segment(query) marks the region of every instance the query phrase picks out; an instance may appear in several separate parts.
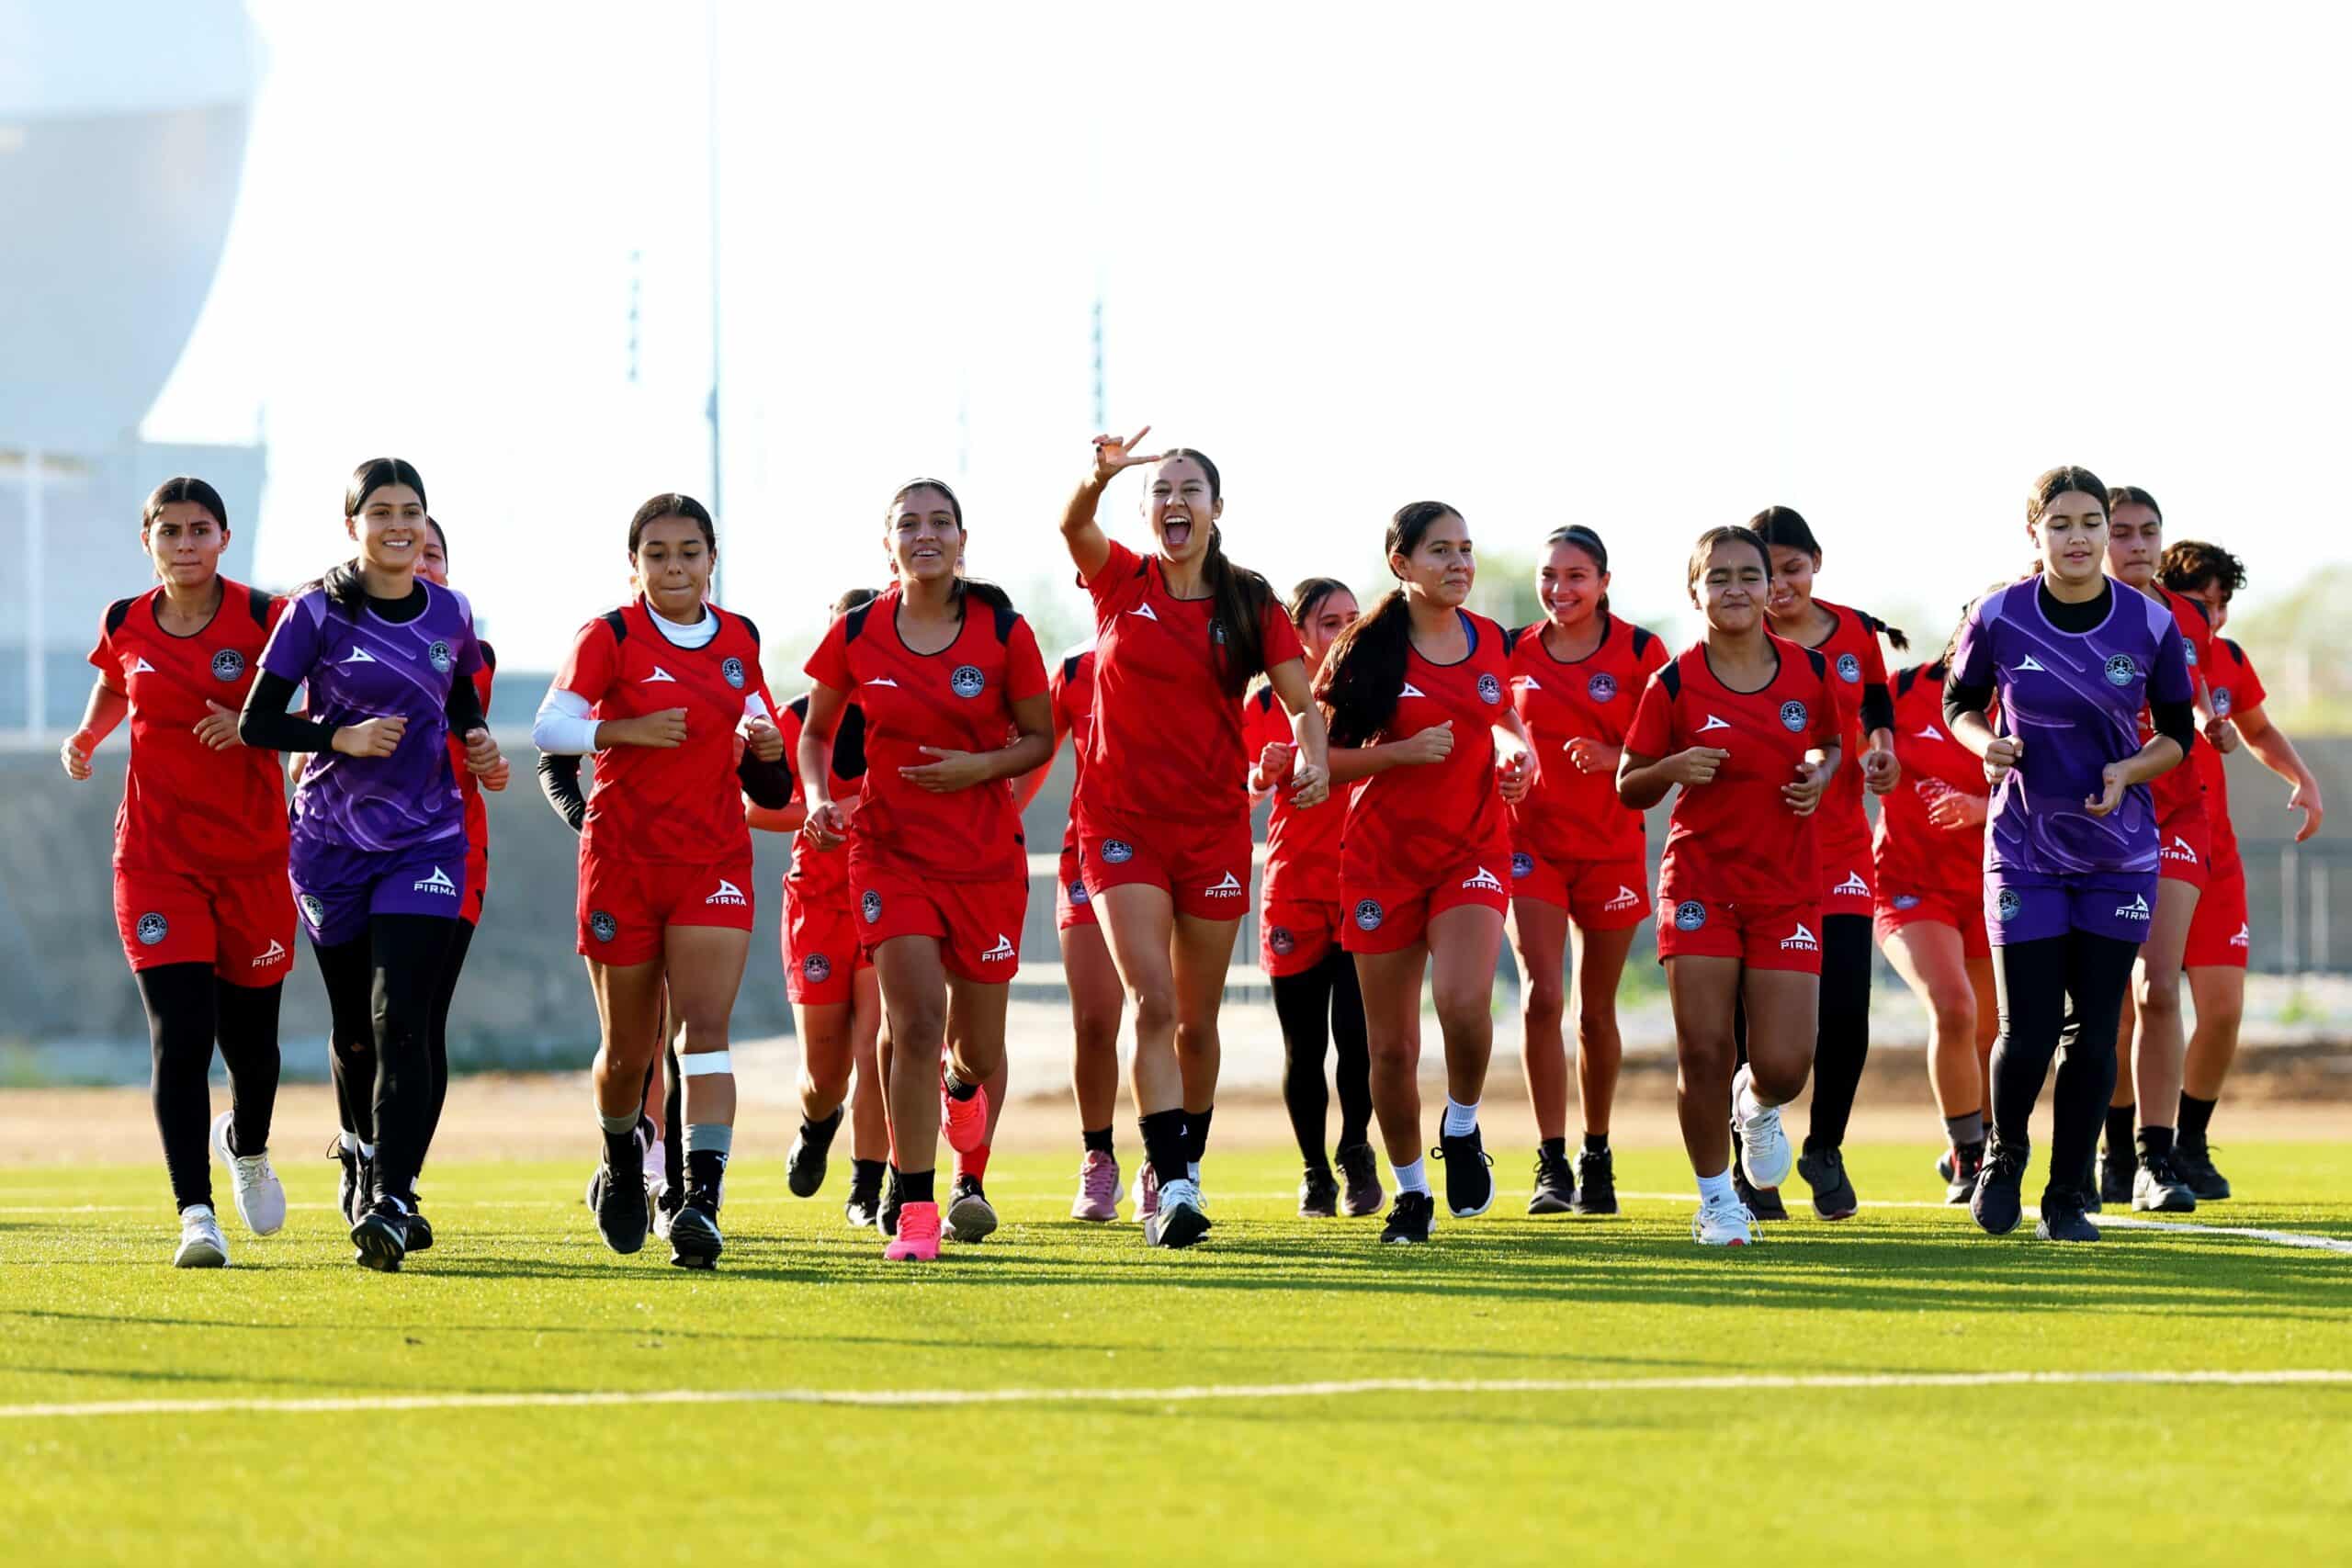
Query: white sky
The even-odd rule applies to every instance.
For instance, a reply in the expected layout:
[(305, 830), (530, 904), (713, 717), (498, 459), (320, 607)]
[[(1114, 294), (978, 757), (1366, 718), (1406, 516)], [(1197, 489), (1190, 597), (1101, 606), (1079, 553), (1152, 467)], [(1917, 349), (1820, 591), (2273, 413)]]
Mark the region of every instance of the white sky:
[[(2351, 422), (2345, 11), (2323, 6), (775, 6), (729, 0), (719, 28), (727, 454), (721, 535), (726, 601), (763, 620), (773, 649), (812, 635), (840, 587), (881, 578), (880, 513), (899, 482), (922, 472), (957, 479), (971, 526), (970, 567), (1078, 617), (1054, 525), (1091, 436), (1090, 304), (1106, 290), (1110, 421), (1206, 449), (1225, 471), (1228, 550), (1278, 582), (1329, 570), (1373, 590), (1387, 513), (1425, 495), (1460, 507), (1483, 547), (1527, 554), (1552, 525), (1584, 521), (1611, 544), (1617, 606), (1673, 630), (1689, 540), (1775, 501), (1804, 510), (1827, 545), (1822, 594), (1911, 617), (1931, 650), (1961, 600), (2021, 560), (2024, 486), (2061, 460), (2155, 491), (2176, 537), (2215, 536), (2247, 557), (2256, 601), (2322, 560), (2352, 558), (2332, 485)], [(511, 668), (550, 667), (576, 626), (621, 593), (627, 515), (653, 491), (709, 492), (706, 32), (698, 6), (441, 3), (379, 7), (254, 0), (269, 54), (238, 213), (212, 299), (145, 433), (158, 440), (269, 440), (259, 575), (283, 584), (342, 555), (340, 489), (360, 457), (393, 451), (421, 465), (467, 588)], [(642, 286), (638, 382), (628, 379), (631, 254)], [(1132, 479), (1104, 514), (1136, 541)]]

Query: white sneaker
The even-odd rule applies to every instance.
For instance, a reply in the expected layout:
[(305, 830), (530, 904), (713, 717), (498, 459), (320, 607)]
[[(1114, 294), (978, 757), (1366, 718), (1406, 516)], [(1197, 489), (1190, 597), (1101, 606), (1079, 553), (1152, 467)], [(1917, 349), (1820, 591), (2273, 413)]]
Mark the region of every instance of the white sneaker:
[(643, 1167), (650, 1201), (657, 1200), (667, 1191), (666, 1154), (663, 1142), (657, 1137), (646, 1146), (643, 1160)]
[(1757, 1106), (1751, 1096), (1751, 1070), (1744, 1065), (1736, 1071), (1733, 1087), (1733, 1121), (1738, 1134), (1740, 1165), (1749, 1183), (1759, 1189), (1779, 1189), (1792, 1172), (1794, 1156), (1781, 1124), (1779, 1109)]
[(182, 1233), (174, 1258), (174, 1267), (182, 1269), (220, 1268), (228, 1264), (228, 1250), (216, 1216), (209, 1207), (197, 1204), (181, 1212)]
[(1721, 1247), (1746, 1246), (1751, 1243), (1754, 1216), (1747, 1207), (1735, 1199), (1725, 1202), (1711, 1203), (1702, 1201), (1691, 1223), (1692, 1238), (1698, 1245)]
[(1196, 1186), (1189, 1179), (1165, 1183), (1159, 1190), (1159, 1209), (1144, 1224), (1146, 1241), (1155, 1247), (1186, 1247), (1197, 1243), (1209, 1230), (1209, 1221), (1201, 1208)]
[(266, 1150), (250, 1156), (232, 1155), (228, 1140), (232, 1115), (223, 1111), (211, 1124), (210, 1139), (213, 1151), (228, 1168), (232, 1180), (232, 1197), (240, 1218), (254, 1235), (271, 1235), (283, 1228), (288, 1202), (281, 1182), (272, 1168)]

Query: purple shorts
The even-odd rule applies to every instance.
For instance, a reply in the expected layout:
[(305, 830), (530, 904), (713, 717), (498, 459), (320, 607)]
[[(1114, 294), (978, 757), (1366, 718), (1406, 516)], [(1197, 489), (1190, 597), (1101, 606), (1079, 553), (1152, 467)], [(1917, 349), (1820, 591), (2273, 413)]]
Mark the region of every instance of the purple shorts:
[(467, 880), (467, 843), (461, 836), (386, 854), (332, 845), (296, 848), (288, 869), (297, 908), (314, 945), (336, 946), (360, 936), (371, 916), (381, 914), (443, 916), (455, 919), (464, 912)]
[(1984, 907), (1988, 934), (1993, 947), (2045, 939), (2078, 931), (2135, 944), (2143, 942), (2149, 935), (2157, 897), (2158, 873), (2102, 873), (2059, 876), (2002, 869), (1987, 872), (1984, 881)]

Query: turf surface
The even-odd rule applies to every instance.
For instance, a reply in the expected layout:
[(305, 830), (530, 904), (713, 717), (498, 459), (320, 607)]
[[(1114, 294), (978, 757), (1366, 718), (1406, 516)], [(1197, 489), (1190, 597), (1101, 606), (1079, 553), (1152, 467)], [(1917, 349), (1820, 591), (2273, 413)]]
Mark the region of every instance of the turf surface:
[[(1416, 1251), (1375, 1247), (1377, 1224), (1291, 1218), (1291, 1168), (1269, 1154), (1214, 1157), (1208, 1174), (1216, 1231), (1191, 1255), (1153, 1253), (1132, 1228), (1068, 1222), (1068, 1163), (1001, 1159), (990, 1179), (1006, 1229), (917, 1271), (882, 1263), (875, 1236), (841, 1224), (842, 1169), (818, 1201), (789, 1200), (773, 1158), (730, 1179), (728, 1256), (716, 1277), (672, 1269), (658, 1242), (629, 1261), (605, 1255), (578, 1199), (585, 1166), (439, 1167), (425, 1186), (440, 1244), (390, 1279), (357, 1270), (332, 1214), (333, 1167), (305, 1161), (285, 1171), (296, 1210), (281, 1236), (256, 1241), (227, 1219), (234, 1268), (176, 1272), (160, 1167), (0, 1172), (0, 1449), (11, 1477), (0, 1530), (27, 1562), (610, 1562), (1159, 1561), (1176, 1563), (1522, 1560), (1938, 1562), (2155, 1551), (2193, 1560), (2335, 1560), (2352, 1533), (2352, 1384), (1933, 1386), (1905, 1380), (1989, 1371), (2352, 1371), (2352, 1257), (2243, 1237), (2117, 1229), (2094, 1248), (1984, 1239), (1940, 1197), (1922, 1148), (1849, 1150), (1864, 1213), (1837, 1228), (1801, 1219), (1742, 1252), (1694, 1248), (1686, 1203), (1642, 1199), (1616, 1221), (1520, 1218), (1526, 1179), (1508, 1162), (1497, 1209)], [(1216, 1388), (1217, 1397), (1043, 1399), (956, 1406), (767, 1403), (28, 1415), (29, 1404), (650, 1391), (1124, 1391)], [(2228, 1148), (2242, 1199), (2195, 1220), (2352, 1240), (2352, 1145)], [(1646, 1388), (1235, 1394), (1236, 1388), (1392, 1379), (1649, 1382)], [(1871, 1386), (1676, 1390), (1659, 1380), (1764, 1374), (1878, 1378)], [(1621, 1152), (1621, 1186), (1662, 1194), (1688, 1185), (1676, 1155)]]

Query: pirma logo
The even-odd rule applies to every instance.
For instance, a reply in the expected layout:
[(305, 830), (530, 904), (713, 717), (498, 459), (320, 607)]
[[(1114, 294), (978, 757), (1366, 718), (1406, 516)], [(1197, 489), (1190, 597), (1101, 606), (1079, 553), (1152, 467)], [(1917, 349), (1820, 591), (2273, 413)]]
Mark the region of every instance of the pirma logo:
[(2247, 924), (2242, 923), (2240, 930), (2230, 941), (2229, 945), (2234, 948), (2248, 948), (2250, 944), (2250, 929)]
[(2110, 684), (2120, 687), (2128, 686), (2139, 674), (2135, 661), (2127, 654), (2119, 653), (2107, 660), (2104, 668), (2105, 676)]
[(1012, 962), (1017, 960), (1017, 950), (1005, 934), (1001, 931), (995, 944), (980, 955), (981, 963), (992, 963)]
[(1462, 888), (1469, 890), (1481, 890), (1499, 893), (1504, 891), (1503, 884), (1485, 866), (1481, 865), (1476, 868), (1475, 874), (1461, 884)]
[(1247, 891), (1229, 870), (1219, 883), (1205, 889), (1204, 896), (1212, 897), (1237, 898), (1245, 897)]
[(882, 913), (882, 899), (878, 892), (868, 890), (863, 894), (861, 900), (861, 911), (864, 919), (869, 925), (878, 922)]
[(413, 890), (456, 897), (458, 891), (457, 886), (440, 866), (436, 865), (427, 878), (418, 880), (413, 886)]
[(1592, 675), (1588, 682), (1588, 694), (1594, 701), (1602, 703), (1611, 702), (1617, 694), (1618, 688), (1617, 682), (1612, 675), (1604, 672)]
[(745, 684), (746, 673), (743, 662), (739, 659), (730, 657), (723, 661), (721, 668), (722, 676), (731, 688), (741, 690)]
[(1801, 701), (1792, 700), (1783, 704), (1780, 711), (1780, 718), (1785, 728), (1792, 732), (1803, 731), (1807, 721), (1808, 713), (1804, 704)]
[(2212, 688), (2210, 694), (2213, 712), (2218, 718), (2229, 716), (2233, 704), (2232, 691), (2228, 688)]
[(1781, 940), (1780, 946), (1781, 950), (1818, 952), (1818, 942), (1815, 937), (1803, 922), (1799, 920), (1790, 935)]
[(2195, 850), (2183, 837), (2177, 835), (2171, 843), (2162, 850), (2162, 859), (2184, 862), (2194, 864), (2198, 859)]
[(1838, 656), (1836, 668), (1840, 679), (1849, 683), (1857, 682), (1860, 680), (1861, 670), (1857, 657), (1850, 652)]
[(1703, 927), (1707, 919), (1707, 912), (1702, 903), (1695, 900), (1681, 902), (1675, 911), (1674, 921), (1679, 931), (1692, 931)]
[(952, 692), (960, 698), (968, 699), (978, 696), (984, 689), (985, 680), (982, 672), (978, 667), (967, 664), (957, 667), (951, 674), (950, 684)]
[(1353, 918), (1360, 929), (1367, 932), (1378, 930), (1385, 917), (1382, 906), (1375, 900), (1367, 899), (1360, 902), (1354, 909)]
[(1295, 939), (1294, 933), (1286, 927), (1271, 927), (1268, 931), (1268, 945), (1271, 952), (1279, 956), (1287, 956), (1295, 950)]
[(1621, 884), (1617, 893), (1605, 902), (1603, 908), (1605, 912), (1621, 910), (1638, 907), (1643, 903), (1643, 896), (1628, 886)]
[(298, 898), (298, 904), (308, 923), (315, 930), (322, 926), (324, 913), (322, 901), (314, 895), (304, 894)]
[(2151, 917), (2151, 910), (2143, 896), (2136, 896), (2129, 903), (2118, 906), (2114, 912), (2116, 918), (2146, 922)]
[(1997, 919), (2004, 922), (2015, 919), (2021, 912), (2022, 903), (2020, 895), (2014, 889), (2003, 888), (1996, 899), (1996, 914)]
[(141, 916), (136, 925), (136, 936), (142, 945), (154, 946), (168, 936), (169, 927), (167, 919), (159, 913), (151, 912)]
[(801, 967), (804, 978), (811, 983), (821, 984), (830, 979), (832, 971), (829, 957), (820, 953), (810, 953), (804, 958)]
[(222, 649), (215, 653), (209, 665), (216, 679), (225, 682), (235, 681), (243, 672), (245, 667), (245, 660), (242, 653), (234, 649)]
[(1511, 858), (1511, 874), (1514, 880), (1521, 880), (1532, 874), (1535, 867), (1534, 857), (1530, 853), (1515, 852)]
[(249, 968), (266, 968), (286, 958), (288, 950), (279, 942), (273, 939), (267, 949), (252, 960)]
[(448, 673), (454, 665), (454, 654), (447, 641), (435, 639), (430, 646), (427, 652), (428, 662), (436, 673)]
[(592, 912), (589, 924), (592, 933), (598, 942), (609, 943), (617, 935), (617, 923), (616, 918), (602, 909)]
[(1106, 840), (1102, 847), (1102, 855), (1104, 862), (1111, 864), (1122, 864), (1131, 860), (1134, 853), (1133, 847), (1121, 840)]
[(1073, 878), (1069, 886), (1069, 901), (1073, 908), (1085, 908), (1091, 903), (1091, 897), (1081, 880)]
[(747, 907), (749, 901), (738, 886), (729, 880), (722, 878), (717, 890), (706, 898), (706, 904), (733, 907)]
[(1482, 701), (1489, 705), (1498, 705), (1502, 698), (1502, 688), (1500, 681), (1491, 673), (1480, 674), (1477, 682), (1477, 693)]
[(1894, 896), (1891, 901), (1894, 908), (1900, 911), (1906, 911), (1918, 907), (1922, 900), (1918, 895), (1900, 894)]
[(1833, 888), (1833, 895), (1867, 897), (1871, 897), (1871, 889), (1867, 883), (1860, 877), (1858, 871), (1849, 872), (1846, 878)]

